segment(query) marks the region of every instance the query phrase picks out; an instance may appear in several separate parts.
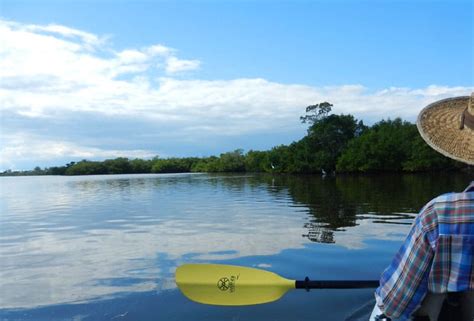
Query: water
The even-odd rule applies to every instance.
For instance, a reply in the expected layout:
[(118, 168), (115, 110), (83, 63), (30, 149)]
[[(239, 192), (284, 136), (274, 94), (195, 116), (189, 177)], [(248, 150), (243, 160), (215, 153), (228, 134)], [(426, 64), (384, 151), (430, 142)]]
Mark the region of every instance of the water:
[(377, 279), (403, 240), (416, 213), (430, 199), (444, 192), (463, 190), (472, 178), (461, 175), (396, 175), (365, 177), (342, 176), (326, 178), (306, 176), (176, 174), (172, 175), (134, 175), (66, 177), (24, 177), (0, 178), (0, 320), (331, 320), (365, 320), (373, 304), (373, 289), (292, 291), (276, 302), (250, 307), (222, 307), (202, 305), (189, 301), (175, 288), (174, 275), (176, 267), (185, 263), (220, 263), (241, 265), (269, 270), (291, 279), (303, 279), (306, 275), (313, 279)]

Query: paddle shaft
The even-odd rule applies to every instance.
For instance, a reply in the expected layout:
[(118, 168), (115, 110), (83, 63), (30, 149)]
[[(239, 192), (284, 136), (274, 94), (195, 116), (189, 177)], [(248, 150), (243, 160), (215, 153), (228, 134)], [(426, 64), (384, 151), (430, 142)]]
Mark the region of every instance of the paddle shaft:
[(379, 285), (379, 281), (366, 280), (354, 281), (335, 280), (319, 281), (312, 281), (307, 278), (302, 281), (295, 281), (295, 288), (298, 289), (343, 289), (366, 288), (377, 288)]

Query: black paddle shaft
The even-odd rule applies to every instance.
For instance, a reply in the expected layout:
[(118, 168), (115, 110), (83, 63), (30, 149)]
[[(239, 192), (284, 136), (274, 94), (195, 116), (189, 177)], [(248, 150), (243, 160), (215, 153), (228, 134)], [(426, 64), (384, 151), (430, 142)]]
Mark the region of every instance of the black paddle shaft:
[(345, 289), (366, 288), (377, 288), (379, 285), (379, 281), (369, 280), (358, 280), (352, 281), (336, 280), (316, 281), (312, 281), (308, 278), (304, 278), (306, 279), (302, 281), (295, 281), (295, 289), (304, 289), (308, 290), (313, 289)]

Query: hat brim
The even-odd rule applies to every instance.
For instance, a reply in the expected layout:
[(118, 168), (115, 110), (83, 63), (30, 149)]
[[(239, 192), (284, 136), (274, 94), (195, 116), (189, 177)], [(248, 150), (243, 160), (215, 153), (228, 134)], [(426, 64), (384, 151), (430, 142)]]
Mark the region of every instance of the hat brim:
[(418, 116), (417, 123), (417, 127), (423, 139), (435, 150), (446, 156), (470, 165), (474, 165), (474, 130), (467, 127), (460, 129), (461, 115), (468, 105), (470, 96), (460, 96), (441, 100), (431, 104), (424, 108)]

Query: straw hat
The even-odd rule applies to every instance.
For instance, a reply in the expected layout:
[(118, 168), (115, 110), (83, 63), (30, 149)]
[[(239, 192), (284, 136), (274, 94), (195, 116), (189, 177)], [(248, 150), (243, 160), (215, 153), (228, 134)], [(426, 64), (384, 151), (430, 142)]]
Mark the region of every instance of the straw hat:
[(469, 96), (463, 96), (445, 99), (433, 103), (424, 108), (420, 113), (417, 120), (417, 127), (422, 137), (432, 148), (446, 156), (474, 166), (474, 92)]

